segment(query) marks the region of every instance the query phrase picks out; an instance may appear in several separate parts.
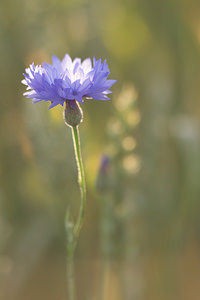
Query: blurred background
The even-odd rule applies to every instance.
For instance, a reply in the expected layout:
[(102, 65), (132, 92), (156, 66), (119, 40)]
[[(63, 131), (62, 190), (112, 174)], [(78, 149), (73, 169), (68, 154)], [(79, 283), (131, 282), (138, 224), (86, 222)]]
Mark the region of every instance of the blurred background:
[(23, 70), (31, 63), (51, 62), (51, 56), (55, 54), (61, 59), (67, 52), (73, 57), (93, 57), (107, 59), (111, 72), (109, 78), (118, 80), (112, 89), (111, 101), (86, 101), (82, 107), (84, 111), (84, 122), (80, 127), (81, 141), (87, 181), (87, 211), (76, 252), (76, 274), (77, 300), (196, 300), (200, 298), (200, 101), (200, 2), (196, 0), (150, 0), (101, 0), (26, 0), (11, 1), (1, 0), (0, 5), (0, 88), (1, 92), (0, 111), (0, 300), (67, 300), (66, 269), (66, 258), (64, 220), (65, 210), (70, 206), (75, 218), (80, 198), (70, 129), (64, 125), (61, 106), (48, 111), (47, 102), (34, 104), (22, 95), (26, 88), (21, 84)]

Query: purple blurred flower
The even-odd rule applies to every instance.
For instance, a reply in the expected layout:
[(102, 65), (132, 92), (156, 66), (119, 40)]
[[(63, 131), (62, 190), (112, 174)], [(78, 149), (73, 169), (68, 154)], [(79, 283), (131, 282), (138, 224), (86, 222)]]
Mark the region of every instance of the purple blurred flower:
[(101, 162), (99, 172), (103, 174), (104, 172), (104, 174), (108, 172), (111, 161), (110, 162), (110, 157), (106, 155), (103, 155), (101, 159)]
[(61, 62), (56, 56), (52, 56), (52, 65), (45, 63), (35, 66), (33, 62), (26, 70), (26, 74), (24, 74), (25, 79), (21, 82), (27, 86), (27, 92), (23, 94), (28, 98), (32, 98), (33, 103), (44, 100), (47, 101), (51, 101), (50, 109), (58, 104), (63, 105), (66, 100), (74, 100), (83, 103), (83, 98), (98, 100), (108, 100), (107, 94), (112, 92), (108, 90), (117, 80), (106, 80), (110, 72), (106, 60), (101, 64), (101, 59), (97, 60), (93, 57), (93, 67), (90, 58), (85, 59), (82, 63), (80, 58), (75, 58), (72, 62), (71, 58), (67, 53)]

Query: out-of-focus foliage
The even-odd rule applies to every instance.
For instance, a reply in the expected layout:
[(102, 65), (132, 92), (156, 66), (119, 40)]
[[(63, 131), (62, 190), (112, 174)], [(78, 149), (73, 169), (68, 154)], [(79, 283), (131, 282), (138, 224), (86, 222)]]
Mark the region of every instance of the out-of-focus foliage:
[[(87, 214), (76, 252), (77, 299), (120, 300), (145, 299), (152, 300), (169, 299), (184, 300), (199, 299), (200, 261), (200, 220), (200, 95), (200, 1), (124, 0), (95, 1), (87, 0), (51, 0), (11, 1), (1, 0), (0, 5), (0, 87), (1, 91), (0, 112), (0, 298), (8, 300), (66, 299), (64, 214), (69, 204), (75, 217), (79, 202), (79, 191), (70, 130), (63, 124), (61, 107), (49, 111), (46, 103), (34, 104), (22, 96), (24, 88), (20, 83), (25, 66), (31, 63), (49, 62), (53, 53), (62, 58), (67, 51), (73, 57), (93, 57), (107, 59), (111, 72), (111, 78), (119, 79), (108, 102), (87, 100), (83, 105), (84, 121), (80, 128), (87, 181)], [(103, 154), (109, 156), (109, 166), (105, 175), (107, 186), (102, 192), (102, 181), (99, 187), (99, 165)]]

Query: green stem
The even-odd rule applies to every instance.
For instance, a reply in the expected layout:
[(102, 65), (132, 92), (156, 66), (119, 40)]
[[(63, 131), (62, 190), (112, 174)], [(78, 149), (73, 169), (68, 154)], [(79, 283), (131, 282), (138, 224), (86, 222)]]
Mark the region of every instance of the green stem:
[(80, 188), (81, 194), (81, 200), (80, 207), (77, 219), (74, 225), (70, 222), (69, 221), (69, 211), (67, 211), (66, 216), (66, 220), (67, 242), (67, 258), (68, 256), (67, 263), (68, 263), (67, 268), (68, 290), (68, 292), (69, 300), (75, 300), (75, 294), (74, 271), (74, 253), (76, 245), (79, 235), (83, 222), (85, 212), (86, 200), (86, 186), (85, 181), (84, 170), (82, 160), (80, 144), (79, 133), (78, 126), (72, 126), (72, 133), (74, 146), (74, 150), (77, 164), (78, 174), (78, 180)]
[(75, 290), (74, 273), (74, 249), (72, 249), (70, 250), (72, 251), (68, 250), (67, 257), (67, 272), (68, 288), (68, 292), (69, 300), (75, 300)]
[(80, 230), (82, 226), (83, 221), (85, 212), (86, 200), (86, 188), (84, 170), (82, 160), (80, 144), (79, 133), (78, 126), (74, 126), (73, 128), (72, 126), (72, 132), (74, 145), (74, 149), (77, 163), (78, 173), (78, 180), (80, 188), (81, 194), (81, 202), (78, 217), (74, 227), (75, 241), (76, 244), (79, 234)]

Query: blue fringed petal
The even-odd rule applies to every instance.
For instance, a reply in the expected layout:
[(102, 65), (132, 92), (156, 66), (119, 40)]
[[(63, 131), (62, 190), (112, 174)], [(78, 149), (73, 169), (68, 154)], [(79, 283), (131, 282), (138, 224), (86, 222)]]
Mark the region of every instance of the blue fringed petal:
[(110, 88), (117, 80), (106, 80), (110, 72), (106, 60), (102, 64), (101, 59), (97, 60), (93, 57), (93, 67), (90, 58), (85, 59), (82, 63), (80, 58), (75, 58), (73, 62), (71, 58), (67, 53), (61, 62), (56, 56), (52, 56), (52, 64), (45, 63), (35, 66), (33, 62), (25, 71), (24, 78), (21, 82), (27, 86), (27, 92), (23, 94), (28, 98), (32, 98), (33, 103), (41, 101), (51, 101), (50, 109), (58, 104), (63, 105), (66, 100), (74, 100), (83, 103), (83, 98), (89, 99), (92, 98), (95, 100), (108, 100), (107, 94), (111, 93)]

